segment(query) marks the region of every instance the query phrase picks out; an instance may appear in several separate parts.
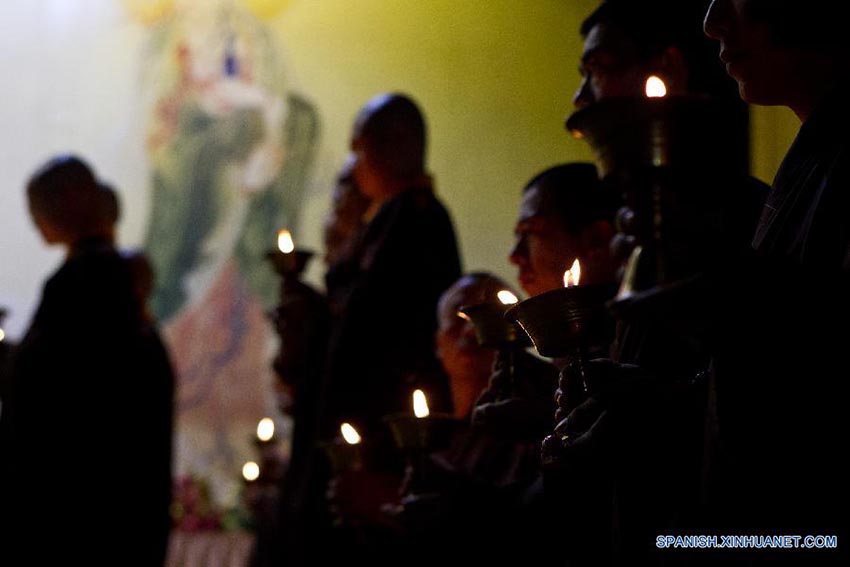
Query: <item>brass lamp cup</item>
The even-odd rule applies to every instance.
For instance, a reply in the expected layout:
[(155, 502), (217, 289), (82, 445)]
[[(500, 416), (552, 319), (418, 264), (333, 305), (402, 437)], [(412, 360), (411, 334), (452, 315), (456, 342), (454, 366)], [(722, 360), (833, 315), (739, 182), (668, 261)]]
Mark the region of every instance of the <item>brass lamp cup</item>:
[(506, 313), (505, 317), (518, 323), (528, 336), (540, 355), (548, 357), (564, 357), (587, 345), (604, 340), (610, 332), (610, 316), (605, 303), (613, 297), (617, 287), (610, 285), (596, 284), (575, 286), (556, 289), (527, 299), (517, 304)]
[(454, 433), (463, 427), (463, 422), (448, 414), (432, 414), (421, 418), (404, 413), (386, 415), (383, 419), (390, 429), (397, 447), (404, 452), (428, 452), (442, 449), (448, 446)]
[(365, 461), (363, 442), (355, 444), (350, 444), (342, 439), (336, 439), (332, 441), (319, 443), (319, 445), (324, 451), (330, 463), (333, 474), (339, 474), (363, 469)]
[(586, 140), (590, 145), (597, 159), (597, 165), (603, 178), (613, 172), (621, 172), (646, 167), (686, 167), (710, 164), (726, 169), (731, 168), (743, 173), (747, 172), (746, 153), (746, 140), (738, 140), (731, 125), (744, 110), (739, 103), (697, 96), (667, 96), (659, 98), (637, 97), (622, 97), (605, 99), (577, 111), (566, 119), (566, 128), (573, 136)]
[(575, 112), (567, 119), (566, 126), (573, 135), (587, 141), (593, 150), (600, 173), (607, 186), (619, 191), (632, 215), (627, 232), (643, 250), (634, 272), (633, 291), (637, 293), (689, 278), (702, 269), (703, 264), (718, 253), (718, 244), (734, 225), (744, 197), (737, 181), (747, 177), (746, 132), (741, 132), (741, 113), (746, 111), (733, 102), (694, 96), (672, 96), (661, 98), (634, 97), (606, 99)]
[(297, 276), (301, 275), (314, 254), (310, 251), (306, 250), (295, 250), (289, 253), (284, 253), (278, 250), (267, 251), (266, 257), (271, 263), (276, 273), (284, 277)]
[(507, 320), (504, 316), (509, 306), (488, 302), (460, 307), (459, 311), (468, 317), (474, 329), (479, 345), (494, 348), (500, 348), (512, 345), (524, 346), (528, 344), (528, 337), (518, 326), (515, 322)]

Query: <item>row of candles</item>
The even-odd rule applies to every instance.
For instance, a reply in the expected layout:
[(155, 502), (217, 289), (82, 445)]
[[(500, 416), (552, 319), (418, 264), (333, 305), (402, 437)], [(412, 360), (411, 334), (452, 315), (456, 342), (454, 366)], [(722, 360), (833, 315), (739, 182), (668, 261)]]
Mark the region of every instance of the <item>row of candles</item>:
[[(268, 416), (259, 421), (256, 432), (256, 441), (259, 446), (266, 446), (275, 442), (275, 428), (274, 421)], [(418, 388), (412, 395), (412, 406), (414, 416), (419, 419), (424, 419), (430, 417), (430, 412), (425, 393)], [(575, 259), (570, 268), (564, 272), (563, 280), (565, 288), (578, 286), (581, 278), (581, 267), (579, 259)], [(358, 445), (363, 441), (362, 437), (352, 424), (345, 422), (340, 425), (340, 434), (343, 441), (349, 445)], [(244, 480), (250, 483), (256, 482), (261, 476), (261, 467), (256, 461), (248, 461), (243, 465), (242, 472)], [(281, 230), (278, 236), (278, 247), (281, 254), (291, 254), (295, 249), (294, 243), (289, 231)], [(503, 307), (507, 308), (520, 302), (517, 296), (509, 290), (500, 290), (496, 295)], [(467, 315), (462, 312), (458, 312), (458, 316), (469, 319)]]
[[(275, 425), (272, 418), (264, 417), (258, 423), (256, 430), (256, 443), (261, 447), (265, 447), (275, 443)], [(420, 389), (415, 389), (412, 395), (412, 404), (414, 416), (419, 419), (424, 419), (430, 417), (430, 411), (425, 393)], [(353, 425), (347, 422), (340, 424), (340, 433), (344, 441), (350, 445), (359, 445), (362, 441), (362, 437)], [(245, 481), (251, 483), (256, 481), (260, 478), (261, 472), (260, 464), (255, 461), (247, 461), (242, 468), (242, 474)]]
[[(277, 237), (277, 250), (269, 253), (269, 258), (273, 261), (278, 272), (285, 275), (299, 273), (304, 266), (299, 261), (298, 256), (309, 257), (310, 253), (305, 251), (296, 251), (295, 243), (289, 230), (279, 230)], [(600, 304), (599, 298), (605, 297), (594, 292), (585, 297), (574, 294), (562, 294), (554, 298), (550, 292), (548, 299), (541, 299), (539, 308), (547, 309), (553, 299), (558, 303), (570, 302), (583, 308), (589, 304)], [(662, 98), (667, 96), (667, 86), (661, 78), (653, 75), (647, 78), (645, 84), (645, 95), (649, 98)], [(257, 426), (257, 440), (262, 446), (274, 441), (274, 422), (269, 418), (263, 418)], [(565, 270), (563, 278), (564, 288), (578, 288), (581, 277), (581, 264), (576, 258), (569, 269)], [(430, 414), (424, 392), (420, 389), (413, 392), (413, 407), (415, 418), (426, 419)], [(362, 437), (352, 424), (346, 422), (340, 425), (340, 433), (344, 442), (350, 445), (359, 445), (362, 441)], [(542, 343), (538, 344), (529, 321), (517, 315), (512, 318), (523, 327), (541, 354), (547, 355)], [(256, 481), (260, 476), (260, 467), (256, 462), (250, 461), (243, 466), (243, 477), (250, 482)], [(519, 303), (519, 299), (510, 290), (502, 290), (497, 293), (497, 298), (506, 309)], [(566, 335), (555, 333), (552, 339), (562, 342)], [(458, 316), (471, 319), (465, 312), (459, 311)], [(588, 318), (587, 312), (573, 318)], [(590, 310), (598, 309), (599, 305), (590, 305)], [(532, 319), (531, 314), (525, 314), (526, 319)], [(577, 321), (580, 327), (583, 321)]]

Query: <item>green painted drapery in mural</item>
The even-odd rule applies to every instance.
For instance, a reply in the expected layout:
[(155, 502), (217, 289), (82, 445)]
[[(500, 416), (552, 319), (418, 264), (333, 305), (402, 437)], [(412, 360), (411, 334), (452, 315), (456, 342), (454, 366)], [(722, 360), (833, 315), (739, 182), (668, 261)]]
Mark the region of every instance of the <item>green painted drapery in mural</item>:
[(263, 313), (278, 300), (279, 280), (266, 261), (266, 252), (274, 246), (277, 231), (284, 227), (296, 234), (319, 138), (319, 117), (309, 100), (292, 91), (281, 61), (280, 50), (265, 25), (241, 4), (226, 2), (185, 2), (183, 8), (158, 21), (151, 30), (143, 77), (148, 94), (149, 120), (147, 143), (151, 183), (149, 216), (144, 245), (157, 275), (151, 308), (163, 326), (178, 376), (177, 474), (198, 472), (208, 477), (219, 494), (238, 481), (243, 460), (252, 456), (245, 434), (270, 409), (272, 372), (269, 346), (277, 339)]

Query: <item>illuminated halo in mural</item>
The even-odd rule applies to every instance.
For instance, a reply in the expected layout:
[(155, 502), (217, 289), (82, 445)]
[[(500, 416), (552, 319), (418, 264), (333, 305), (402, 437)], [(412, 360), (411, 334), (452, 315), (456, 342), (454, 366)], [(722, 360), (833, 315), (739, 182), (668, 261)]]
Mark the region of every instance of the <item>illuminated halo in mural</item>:
[(276, 16), (290, 4), (290, 0), (243, 0), (245, 5), (247, 6), (256, 17), (262, 20), (270, 20)]
[(175, 0), (121, 0), (124, 6), (131, 17), (135, 20), (145, 25), (150, 25), (159, 21), (171, 13), (174, 7)]

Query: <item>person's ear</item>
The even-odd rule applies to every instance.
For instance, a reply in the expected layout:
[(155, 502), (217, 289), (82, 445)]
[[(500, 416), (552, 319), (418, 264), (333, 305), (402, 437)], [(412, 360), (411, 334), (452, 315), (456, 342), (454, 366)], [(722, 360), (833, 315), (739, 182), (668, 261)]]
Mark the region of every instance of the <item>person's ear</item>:
[(665, 83), (667, 88), (667, 92), (672, 95), (679, 95), (688, 93), (688, 81), (689, 77), (687, 61), (683, 52), (677, 46), (669, 46), (663, 50), (661, 54), (655, 57), (650, 67), (651, 73), (660, 77)]

